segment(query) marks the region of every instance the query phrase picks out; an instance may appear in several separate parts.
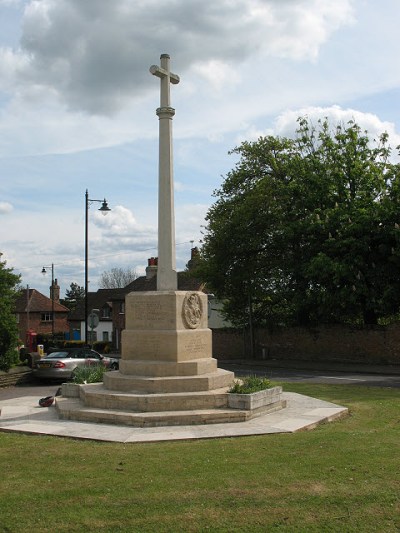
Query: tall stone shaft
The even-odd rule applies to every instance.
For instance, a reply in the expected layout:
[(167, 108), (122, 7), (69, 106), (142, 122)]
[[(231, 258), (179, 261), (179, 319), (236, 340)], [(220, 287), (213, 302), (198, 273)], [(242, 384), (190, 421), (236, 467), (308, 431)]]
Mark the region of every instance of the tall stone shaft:
[(170, 72), (170, 55), (162, 54), (160, 58), (160, 67), (154, 65), (150, 67), (150, 72), (160, 78), (160, 106), (156, 112), (159, 119), (159, 187), (158, 210), (158, 259), (157, 290), (162, 291), (177, 290), (177, 281), (175, 239), (174, 193), (173, 166), (172, 120), (176, 110), (170, 106), (170, 83), (179, 84), (179, 77)]

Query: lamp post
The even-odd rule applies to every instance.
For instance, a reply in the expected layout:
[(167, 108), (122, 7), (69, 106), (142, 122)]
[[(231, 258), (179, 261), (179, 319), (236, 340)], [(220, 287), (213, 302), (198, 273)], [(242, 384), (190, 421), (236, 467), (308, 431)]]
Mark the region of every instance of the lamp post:
[(99, 210), (104, 216), (111, 210), (108, 206), (106, 199), (104, 197), (104, 200), (90, 199), (88, 191), (86, 188), (85, 199), (85, 344), (87, 344), (88, 336), (88, 213), (90, 206), (93, 202), (98, 202), (102, 204)]
[(54, 265), (52, 262), (51, 266), (43, 266), (41, 273), (44, 275), (48, 274), (47, 273), (46, 269), (51, 267), (51, 274), (52, 278), (51, 283), (51, 289), (52, 309), (52, 335), (54, 338), (55, 328), (55, 324), (54, 297)]

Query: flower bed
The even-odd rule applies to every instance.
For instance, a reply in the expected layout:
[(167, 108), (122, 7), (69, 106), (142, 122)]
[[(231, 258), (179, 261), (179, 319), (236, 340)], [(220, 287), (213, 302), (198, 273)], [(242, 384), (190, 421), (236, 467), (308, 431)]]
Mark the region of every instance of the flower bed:
[(268, 406), (272, 406), (281, 402), (282, 387), (278, 386), (256, 392), (246, 394), (240, 393), (228, 393), (228, 407), (235, 409), (254, 410)]

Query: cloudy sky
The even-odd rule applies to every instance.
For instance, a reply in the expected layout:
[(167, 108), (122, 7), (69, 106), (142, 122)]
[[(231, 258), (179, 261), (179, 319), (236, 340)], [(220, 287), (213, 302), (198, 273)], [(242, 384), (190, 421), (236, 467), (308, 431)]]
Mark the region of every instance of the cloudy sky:
[(151, 64), (159, 64), (160, 53), (170, 53), (172, 69), (182, 80), (171, 88), (171, 105), (177, 110), (173, 122), (177, 260), (178, 268), (185, 268), (192, 244), (198, 245), (205, 213), (213, 201), (213, 193), (236, 160), (227, 152), (242, 142), (266, 134), (293, 135), (297, 116), (331, 117), (334, 122), (353, 118), (373, 135), (387, 130), (393, 147), (400, 144), (400, 34), (398, 30), (400, 4), (398, 0), (79, 0), (0, 0), (0, 251), (9, 266), (22, 275), (22, 283), (48, 294), (49, 279), (40, 274), (42, 267), (53, 265), (63, 296), (72, 281), (84, 286), (84, 251), (85, 189), (92, 200), (106, 198), (112, 210), (105, 218), (98, 211), (99, 203), (92, 203), (89, 212), (90, 289), (96, 291), (99, 274), (114, 267), (131, 268), (143, 274), (148, 258), (157, 254), (158, 119), (155, 112), (159, 104), (159, 80), (148, 72)]

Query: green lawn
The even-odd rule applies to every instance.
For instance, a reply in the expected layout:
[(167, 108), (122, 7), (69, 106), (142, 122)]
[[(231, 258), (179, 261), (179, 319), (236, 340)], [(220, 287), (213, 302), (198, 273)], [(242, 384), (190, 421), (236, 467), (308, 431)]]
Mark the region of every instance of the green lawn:
[(249, 437), (149, 444), (123, 444), (88, 442), (54, 437), (0, 433), (0, 532), (68, 532), (72, 531), (105, 532), (199, 532), (207, 531), (248, 532), (383, 532), (400, 532), (400, 390), (329, 385), (283, 384), (285, 390), (298, 392), (350, 407), (350, 416), (307, 432)]

